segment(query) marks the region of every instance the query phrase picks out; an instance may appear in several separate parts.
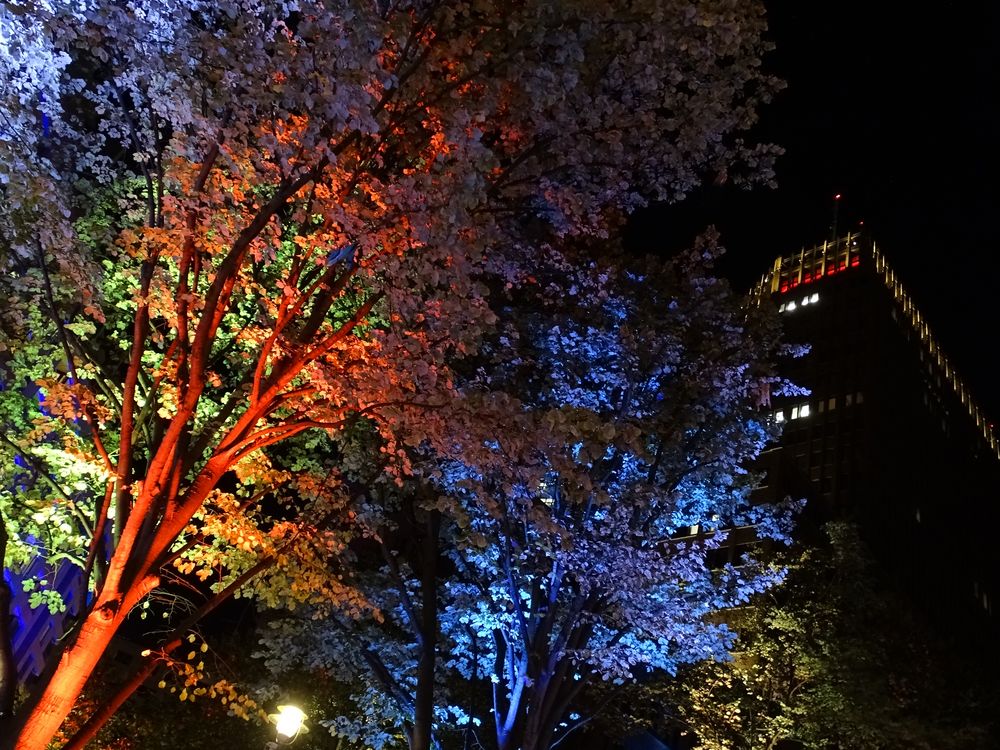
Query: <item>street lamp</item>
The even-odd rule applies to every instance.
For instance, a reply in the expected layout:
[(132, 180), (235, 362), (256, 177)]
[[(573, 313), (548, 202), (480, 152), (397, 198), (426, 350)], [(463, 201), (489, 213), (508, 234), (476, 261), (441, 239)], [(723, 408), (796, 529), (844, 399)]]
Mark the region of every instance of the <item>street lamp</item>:
[(268, 744), (268, 748), (275, 748), (292, 743), (299, 735), (309, 731), (305, 724), (306, 714), (299, 707), (289, 704), (278, 706), (278, 713), (269, 715), (268, 718), (275, 726), (277, 737), (276, 742)]

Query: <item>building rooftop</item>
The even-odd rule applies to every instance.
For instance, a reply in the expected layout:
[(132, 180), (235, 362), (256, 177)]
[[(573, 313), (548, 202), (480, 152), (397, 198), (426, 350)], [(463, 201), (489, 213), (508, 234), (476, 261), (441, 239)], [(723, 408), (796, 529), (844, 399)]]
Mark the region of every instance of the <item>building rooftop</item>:
[(797, 253), (777, 258), (752, 291), (752, 296), (758, 303), (767, 298), (773, 298), (782, 312), (793, 311), (803, 304), (808, 305), (814, 294), (803, 295), (804, 291), (833, 277), (863, 268), (871, 269), (891, 295), (897, 309), (896, 319), (909, 329), (922, 348), (923, 356), (950, 387), (993, 456), (1000, 461), (1000, 444), (993, 423), (978, 404), (933, 335), (928, 324), (876, 244), (861, 233), (850, 233), (843, 237), (801, 250)]

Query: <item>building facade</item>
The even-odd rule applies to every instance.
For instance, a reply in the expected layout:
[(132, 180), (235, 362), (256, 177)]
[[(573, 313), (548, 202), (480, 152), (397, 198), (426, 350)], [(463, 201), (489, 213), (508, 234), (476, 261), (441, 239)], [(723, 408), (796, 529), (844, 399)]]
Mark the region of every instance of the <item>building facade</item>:
[(803, 533), (832, 517), (856, 521), (877, 556), (925, 610), (938, 617), (967, 620), (974, 629), (996, 630), (1000, 614), (999, 556), (993, 540), (1000, 520), (1000, 445), (994, 428), (935, 339), (927, 323), (879, 249), (864, 235), (854, 234), (775, 260), (752, 294), (758, 304), (774, 303), (782, 317), (787, 341), (810, 345), (810, 353), (787, 366), (788, 378), (811, 391), (809, 396), (775, 398), (770, 408), (784, 429), (780, 442), (762, 457), (766, 478), (757, 495), (763, 501), (789, 496), (807, 498)]

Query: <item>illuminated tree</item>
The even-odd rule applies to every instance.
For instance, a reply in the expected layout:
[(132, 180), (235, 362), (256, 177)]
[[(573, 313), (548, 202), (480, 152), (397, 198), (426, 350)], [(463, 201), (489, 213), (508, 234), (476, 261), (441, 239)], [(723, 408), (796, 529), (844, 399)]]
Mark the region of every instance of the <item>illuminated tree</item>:
[(766, 176), (770, 149), (746, 147), (733, 136), (750, 125), (775, 84), (760, 72), (762, 9), (732, 0), (637, 2), (624, 10), (615, 2), (323, 2), (160, 0), (120, 3), (86, 0), (3, 6), (0, 12), (0, 165), (3, 284), (16, 303), (3, 310), (4, 450), (24, 464), (3, 474), (7, 560), (38, 554), (79, 566), (92, 594), (16, 732), (18, 750), (39, 750), (51, 740), (121, 623), (173, 574), (207, 578), (219, 596), (249, 590), (274, 600), (338, 601), (360, 615), (369, 605), (328, 571), (349, 537), (348, 492), (331, 462), (301, 466), (279, 447), (318, 429), (333, 435), (362, 420), (380, 433), (401, 477), (409, 471), (406, 445), (450, 450), (447, 422), (421, 416), (457, 397), (447, 361), (473, 352), (493, 319), (479, 275), (485, 271), (516, 286), (525, 278), (523, 261), (544, 252), (539, 237), (606, 232), (608, 218), (651, 199), (678, 199), (704, 177)]
[[(743, 559), (739, 568), (711, 564), (727, 527), (755, 525), (759, 538), (785, 539), (789, 509), (749, 506), (750, 477), (744, 469), (772, 435), (752, 396), (763, 381), (786, 387), (771, 376), (768, 361), (777, 346), (774, 321), (760, 310), (747, 311), (710, 272), (711, 249), (701, 247), (661, 268), (656, 262), (627, 270), (604, 265), (576, 275), (565, 302), (532, 301), (530, 312), (516, 306), (494, 341), (482, 345), (484, 364), (464, 387), (486, 394), (475, 413), (485, 450), (467, 445), (418, 484), (371, 490), (357, 514), (378, 551), (368, 572), (356, 569), (353, 580), (378, 604), (381, 620), (359, 620), (328, 609), (309, 608), (273, 622), (264, 640), (268, 665), (277, 672), (304, 667), (356, 683), (355, 710), (328, 721), (332, 731), (375, 747), (391, 745), (402, 731), (413, 744), (421, 693), (435, 692), (434, 731), (440, 738), (458, 730), (492, 734), (497, 748), (545, 749), (584, 723), (624, 685), (652, 673), (674, 673), (679, 665), (725, 655), (734, 635), (715, 615), (778, 581), (781, 572)], [(378, 488), (371, 475), (363, 483)]]

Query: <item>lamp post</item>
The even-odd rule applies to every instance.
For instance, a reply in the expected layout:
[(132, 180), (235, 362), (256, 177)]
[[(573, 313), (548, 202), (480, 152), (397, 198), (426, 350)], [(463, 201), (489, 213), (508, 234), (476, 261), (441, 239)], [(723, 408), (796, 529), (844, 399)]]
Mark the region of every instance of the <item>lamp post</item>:
[(274, 724), (277, 736), (275, 742), (269, 742), (266, 747), (267, 750), (276, 750), (282, 746), (289, 745), (300, 735), (309, 731), (305, 724), (306, 713), (296, 705), (286, 704), (278, 706), (278, 713), (269, 715), (268, 719)]

